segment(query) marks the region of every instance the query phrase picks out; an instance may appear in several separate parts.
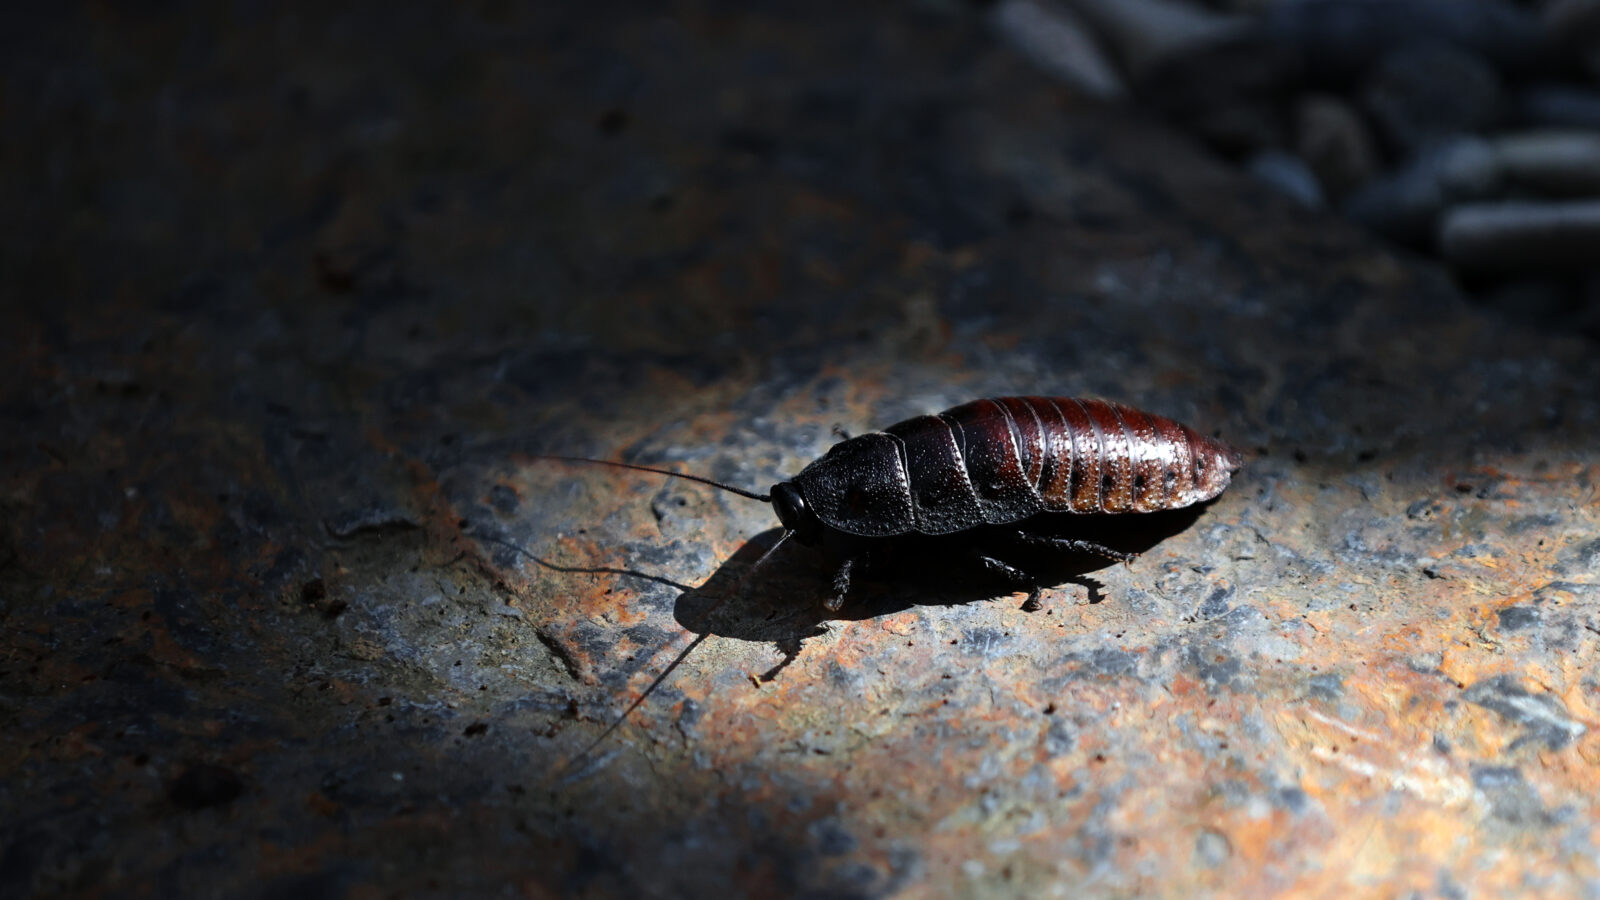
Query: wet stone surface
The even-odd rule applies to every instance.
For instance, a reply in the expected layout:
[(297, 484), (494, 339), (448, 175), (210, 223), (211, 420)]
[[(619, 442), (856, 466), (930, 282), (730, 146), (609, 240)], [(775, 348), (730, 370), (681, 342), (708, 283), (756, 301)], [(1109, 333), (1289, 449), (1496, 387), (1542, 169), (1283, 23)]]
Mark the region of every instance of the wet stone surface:
[[(8, 15), (0, 260), (10, 288), (0, 340), (0, 895), (323, 896), (504, 894), (611, 896), (1250, 896), (1272, 891), (1492, 897), (1597, 891), (1600, 565), (1595, 347), (1469, 306), (1442, 275), (1213, 163), (1161, 125), (1047, 85), (965, 9), (691, 5), (673, 12), (594, 2), (561, 13), (305, 9), (281, 18), (251, 7)], [(532, 458), (553, 452), (667, 465), (763, 491), (850, 434), (987, 394), (1104, 395), (1223, 435), (1247, 454), (1233, 488), (1185, 521), (1157, 522), (1133, 565), (1056, 558), (1040, 611), (937, 546), (863, 577), (839, 618), (822, 614), (834, 566), (823, 552), (786, 545), (735, 600), (716, 605), (778, 534), (770, 508), (696, 484)], [(574, 758), (699, 634), (709, 634), (614, 736)]]

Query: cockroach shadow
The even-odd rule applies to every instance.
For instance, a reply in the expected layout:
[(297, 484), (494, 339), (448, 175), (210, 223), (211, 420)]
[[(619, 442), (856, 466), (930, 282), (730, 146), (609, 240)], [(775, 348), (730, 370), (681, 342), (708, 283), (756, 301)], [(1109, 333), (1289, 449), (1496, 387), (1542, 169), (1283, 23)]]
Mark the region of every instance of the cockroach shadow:
[[(1093, 553), (1063, 550), (1015, 539), (1015, 528), (974, 529), (939, 537), (915, 536), (875, 541), (858, 578), (861, 587), (838, 612), (828, 612), (824, 606), (839, 553), (789, 542), (752, 572), (751, 568), (780, 539), (782, 528), (769, 529), (748, 541), (699, 587), (681, 593), (674, 608), (675, 620), (688, 631), (754, 642), (772, 642), (791, 657), (805, 639), (825, 633), (828, 620), (857, 621), (900, 612), (915, 606), (952, 606), (1007, 597), (1035, 586), (1045, 590), (1040, 599), (1043, 607), (1102, 602), (1101, 584), (1089, 574), (1119, 562)], [(1126, 554), (1142, 554), (1160, 542), (1192, 526), (1209, 503), (1173, 510), (1137, 515), (1044, 515), (1025, 523), (1031, 534), (1092, 542)], [(982, 558), (1004, 560), (1013, 570), (1026, 574), (1032, 585), (998, 574)], [(1140, 563), (1129, 563), (1137, 573)]]

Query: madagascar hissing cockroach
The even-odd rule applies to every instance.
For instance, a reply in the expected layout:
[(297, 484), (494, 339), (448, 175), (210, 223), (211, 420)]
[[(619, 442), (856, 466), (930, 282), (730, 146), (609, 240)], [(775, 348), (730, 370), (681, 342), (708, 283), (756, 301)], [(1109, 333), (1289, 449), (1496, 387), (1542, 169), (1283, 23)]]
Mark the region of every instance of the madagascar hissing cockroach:
[[(541, 458), (597, 463), (693, 480), (773, 505), (784, 531), (723, 600), (738, 594), (746, 580), (789, 538), (834, 550), (843, 559), (823, 608), (832, 614), (842, 609), (854, 569), (877, 548), (916, 535), (931, 537), (1001, 531), (1014, 542), (1129, 561), (1136, 556), (1090, 541), (1035, 532), (1027, 526), (1051, 515), (1148, 513), (1178, 509), (1218, 497), (1243, 462), (1238, 450), (1172, 420), (1104, 400), (1042, 397), (1004, 397), (975, 400), (937, 414), (913, 417), (881, 431), (844, 439), (794, 477), (759, 494), (697, 476), (627, 463), (559, 456)], [(1027, 606), (1035, 609), (1040, 588), (1035, 577), (985, 553), (976, 540), (967, 548), (973, 560), (1030, 591)], [(710, 631), (698, 636), (579, 757), (614, 731)]]
[[(758, 494), (696, 476), (624, 463), (563, 457), (551, 458), (600, 463), (690, 479), (772, 504), (784, 532), (757, 562), (752, 571), (787, 539), (834, 548), (844, 558), (823, 608), (832, 613), (842, 609), (855, 566), (877, 546), (908, 535), (945, 536), (984, 527), (1016, 525), (1045, 514), (1146, 513), (1177, 509), (1216, 498), (1243, 462), (1237, 449), (1166, 418), (1103, 400), (1042, 397), (1004, 397), (975, 400), (934, 415), (915, 416), (881, 431), (844, 439), (794, 477)], [(1090, 541), (1039, 534), (1020, 527), (1009, 536), (1021, 543), (1090, 553), (1127, 562), (1135, 556)], [(974, 560), (1030, 590), (1030, 603), (1037, 599), (1038, 583), (1023, 571), (973, 549)]]

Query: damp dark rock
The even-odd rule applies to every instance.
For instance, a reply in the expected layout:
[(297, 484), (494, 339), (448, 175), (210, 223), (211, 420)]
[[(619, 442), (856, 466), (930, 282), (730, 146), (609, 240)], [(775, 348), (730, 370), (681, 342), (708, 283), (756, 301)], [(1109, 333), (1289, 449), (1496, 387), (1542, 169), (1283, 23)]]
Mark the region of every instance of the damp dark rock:
[(168, 797), (178, 807), (188, 810), (196, 810), (229, 804), (238, 798), (244, 790), (244, 782), (233, 770), (213, 764), (197, 763), (188, 766), (175, 778), (169, 787)]

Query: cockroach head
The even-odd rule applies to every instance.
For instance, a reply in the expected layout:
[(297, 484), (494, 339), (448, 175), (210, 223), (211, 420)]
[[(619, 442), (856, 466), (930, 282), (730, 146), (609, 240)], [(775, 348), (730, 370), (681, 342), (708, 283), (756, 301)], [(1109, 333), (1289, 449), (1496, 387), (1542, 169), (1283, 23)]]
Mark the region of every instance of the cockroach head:
[(772, 505), (783, 527), (793, 532), (797, 540), (806, 545), (814, 545), (820, 539), (822, 532), (822, 525), (819, 519), (806, 503), (800, 492), (789, 481), (773, 485), (770, 491)]

